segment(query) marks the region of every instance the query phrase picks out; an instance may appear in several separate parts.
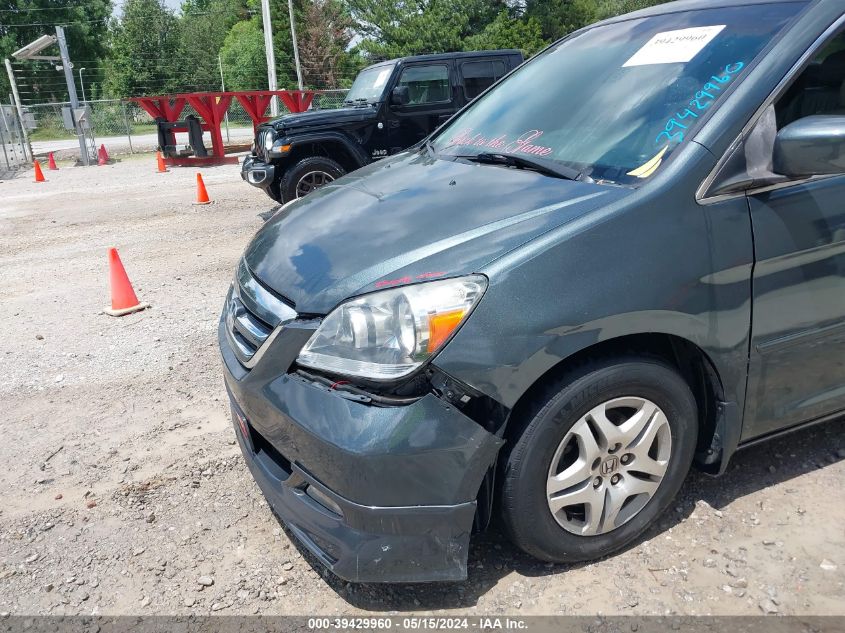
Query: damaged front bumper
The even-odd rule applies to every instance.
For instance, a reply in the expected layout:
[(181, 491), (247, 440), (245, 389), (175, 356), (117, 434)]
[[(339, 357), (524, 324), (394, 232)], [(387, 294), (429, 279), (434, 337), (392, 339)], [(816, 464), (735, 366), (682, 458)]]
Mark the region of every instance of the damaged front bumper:
[(409, 582), (465, 580), (469, 542), (476, 510), (476, 497), (485, 475), (494, 462), (503, 441), (431, 393), (406, 406), (377, 406), (352, 400), (326, 387), (280, 370), (289, 365), (306, 337), (294, 327), (282, 331), (266, 355), (254, 370), (246, 372), (231, 352), (222, 320), (219, 336), (237, 438), (253, 476), (272, 507), (299, 541), (336, 575), (353, 582)]

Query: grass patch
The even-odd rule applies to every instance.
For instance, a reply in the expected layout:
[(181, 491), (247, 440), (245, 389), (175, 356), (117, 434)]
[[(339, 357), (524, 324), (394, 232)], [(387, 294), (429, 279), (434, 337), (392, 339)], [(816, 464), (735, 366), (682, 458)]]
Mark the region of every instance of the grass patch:
[[(40, 141), (63, 140), (76, 138), (74, 132), (63, 128), (47, 127), (40, 127), (29, 132), (30, 139), (33, 141)], [(157, 130), (156, 123), (143, 124), (133, 124), (131, 127), (131, 135), (155, 134)], [(125, 128), (113, 130), (105, 130), (101, 131), (95, 130), (95, 138), (117, 136), (126, 136)]]

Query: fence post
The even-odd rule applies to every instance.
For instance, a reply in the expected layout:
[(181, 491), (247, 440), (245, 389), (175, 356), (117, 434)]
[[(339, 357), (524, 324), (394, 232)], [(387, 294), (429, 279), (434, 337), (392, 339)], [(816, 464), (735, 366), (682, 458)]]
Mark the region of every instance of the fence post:
[(126, 102), (121, 101), (123, 116), (130, 150), (130, 154), (134, 154), (131, 138), (131, 129), (129, 124), (128, 119), (126, 108)]
[[(4, 161), (6, 165), (6, 171), (11, 171), (11, 165), (7, 154), (6, 147), (6, 142), (2, 127), (0, 127), (0, 145), (2, 145), (4, 158)], [(5, 122), (5, 115), (2, 111), (2, 107), (0, 107), (0, 114), (2, 114)]]

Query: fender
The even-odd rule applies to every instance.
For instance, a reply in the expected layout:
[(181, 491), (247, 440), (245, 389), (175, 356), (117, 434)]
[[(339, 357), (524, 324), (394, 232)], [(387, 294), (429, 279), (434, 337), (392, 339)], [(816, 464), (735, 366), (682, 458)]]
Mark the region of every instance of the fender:
[[(346, 135), (335, 131), (319, 131), (307, 133), (296, 134), (289, 136), (281, 136), (282, 145), (291, 145), (291, 152), (299, 146), (306, 144), (325, 142), (339, 143), (345, 148), (357, 163), (357, 167), (361, 167), (369, 163), (370, 161), (368, 156), (361, 146)], [(270, 158), (284, 158), (288, 154), (280, 154), (273, 152)]]

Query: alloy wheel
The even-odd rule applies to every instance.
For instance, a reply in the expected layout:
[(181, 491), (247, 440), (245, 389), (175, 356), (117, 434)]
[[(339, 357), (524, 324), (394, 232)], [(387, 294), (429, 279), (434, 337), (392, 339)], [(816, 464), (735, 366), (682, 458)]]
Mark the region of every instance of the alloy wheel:
[(656, 492), (666, 472), (671, 457), (672, 441), (671, 431), (667, 417), (657, 405), (647, 399), (631, 396), (610, 400), (592, 409), (578, 420), (567, 433), (556, 450), (548, 472), (546, 495), (549, 509), (557, 523), (567, 531), (578, 535), (589, 536), (605, 534), (621, 526), (641, 511)]
[(302, 197), (318, 188), (335, 180), (332, 175), (324, 171), (311, 171), (302, 176), (297, 183), (296, 188), (296, 194), (297, 198)]

